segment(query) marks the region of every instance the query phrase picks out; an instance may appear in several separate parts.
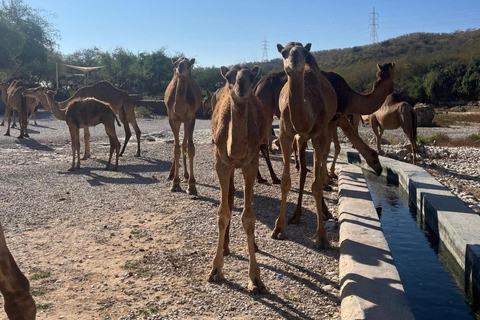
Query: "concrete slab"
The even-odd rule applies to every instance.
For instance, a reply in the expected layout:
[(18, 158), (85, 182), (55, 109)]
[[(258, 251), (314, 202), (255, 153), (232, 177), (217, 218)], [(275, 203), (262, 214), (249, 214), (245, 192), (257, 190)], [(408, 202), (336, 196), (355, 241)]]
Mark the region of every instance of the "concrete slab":
[[(480, 252), (478, 248), (480, 244), (480, 216), (474, 212), (462, 201), (420, 167), (384, 157), (380, 157), (384, 175), (391, 181), (396, 181), (409, 192), (409, 197), (422, 213), (423, 217), (428, 223), (465, 273), (466, 287), (480, 288), (480, 274), (478, 267)], [(370, 169), (364, 160), (355, 149), (343, 146), (339, 158), (367, 169)], [(480, 305), (480, 301), (475, 300), (474, 305)], [(479, 293), (472, 295), (479, 300)]]
[(339, 193), (340, 252), (341, 306), (341, 316), (343, 320), (369, 319), (378, 320), (383, 319), (402, 320), (415, 319), (411, 311), (398, 273), (382, 230), (381, 225), (362, 172), (360, 168), (346, 164), (339, 164), (340, 170), (338, 183)]

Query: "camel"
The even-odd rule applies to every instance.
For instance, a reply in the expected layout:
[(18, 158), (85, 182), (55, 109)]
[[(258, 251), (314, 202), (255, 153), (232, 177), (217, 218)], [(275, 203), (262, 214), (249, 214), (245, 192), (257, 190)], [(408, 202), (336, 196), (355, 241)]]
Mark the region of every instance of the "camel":
[[(29, 98), (26, 100), (27, 106), (27, 110), (29, 110), (30, 114), (27, 120), (28, 123), (31, 120), (32, 116), (34, 120), (34, 124), (37, 125), (36, 119), (35, 110), (39, 103), (39, 101), (35, 99)], [(7, 104), (7, 92), (8, 84), (5, 82), (0, 84), (0, 91), (5, 107)], [(7, 107), (5, 108), (4, 117), (0, 125), (0, 126), (4, 126), (5, 119), (9, 116), (8, 115), (9, 109)], [(13, 109), (13, 122), (11, 126), (11, 128), (16, 127), (16, 113), (17, 113), (15, 109)], [(16, 82), (17, 80), (13, 81)]]
[(22, 81), (18, 80), (13, 82), (8, 86), (7, 90), (7, 94), (6, 113), (8, 116), (8, 124), (7, 131), (4, 136), (10, 136), (11, 120), (11, 110), (17, 111), (19, 119), (20, 131), (20, 135), (17, 137), (20, 138), (29, 137), (27, 130), (27, 114), (28, 112), (26, 99), (21, 95), (25, 88)]
[[(181, 191), (179, 175), (179, 159), (182, 148), (184, 169), (184, 182), (188, 181), (188, 194), (197, 195), (196, 185), (196, 181), (194, 177), (193, 162), (195, 154), (195, 148), (193, 140), (193, 133), (196, 119), (195, 115), (202, 101), (201, 90), (191, 75), (191, 69), (196, 59), (179, 58), (177, 61), (172, 60), (174, 67), (174, 75), (165, 92), (165, 102), (170, 126), (174, 135), (174, 155), (168, 179), (173, 181), (170, 191)], [(183, 122), (184, 126), (184, 135), (183, 144), (180, 145), (179, 135), (180, 127)], [(187, 163), (186, 159), (187, 153), (189, 158), (190, 174), (187, 169)]]
[(242, 222), (247, 238), (247, 246), (249, 254), (249, 275), (250, 279), (248, 287), (249, 291), (256, 293), (262, 293), (267, 291), (260, 277), (260, 272), (255, 255), (255, 244), (254, 237), (255, 219), (252, 205), (254, 192), (253, 188), (258, 168), (259, 147), (264, 133), (268, 127), (267, 119), (262, 115), (260, 102), (253, 93), (253, 82), (259, 70), (257, 66), (250, 68), (238, 65), (231, 68), (221, 67), (221, 74), (227, 81), (225, 86), (213, 110), (212, 119), (212, 137), (214, 142), (215, 166), (221, 190), (221, 199), (218, 214), (218, 239), (217, 250), (212, 265), (212, 270), (209, 277), (209, 281), (219, 281), (224, 278), (223, 273), (224, 256), (229, 254), (229, 231), (235, 193), (234, 182), (234, 172), (236, 168), (241, 168), (244, 179), (244, 208), (242, 214)]
[[(275, 227), (272, 233), (272, 239), (284, 239), (286, 222), (285, 212), (288, 193), (291, 187), (290, 166), (290, 160), (292, 149), (292, 143), (296, 140), (302, 146), (311, 140), (314, 150), (314, 181), (312, 185), (312, 193), (316, 201), (317, 215), (317, 229), (314, 239), (315, 246), (320, 249), (330, 247), (326, 230), (323, 224), (323, 211), (322, 207), (324, 174), (328, 153), (328, 146), (332, 138), (328, 133), (334, 131), (329, 128), (330, 119), (335, 116), (337, 105), (337, 99), (335, 91), (332, 86), (322, 74), (314, 58), (310, 52), (311, 44), (309, 43), (304, 46), (298, 42), (289, 42), (284, 48), (281, 44), (277, 44), (277, 49), (282, 55), (284, 67), (288, 79), (280, 94), (279, 102), (280, 112), (279, 139), (284, 166), (281, 182), (282, 199), (280, 213), (275, 223)], [(300, 152), (301, 165), (301, 175), (306, 169), (304, 153)]]
[(381, 137), (385, 129), (386, 130), (393, 130), (401, 127), (411, 142), (412, 154), (412, 163), (415, 164), (417, 147), (416, 143), (417, 135), (417, 115), (411, 105), (403, 101), (399, 101), (398, 95), (395, 93), (391, 93), (380, 108), (369, 116), (369, 121), (376, 137), (377, 150), (381, 154)]
[(2, 226), (0, 222), (0, 290), (4, 298), (4, 309), (9, 319), (14, 320), (32, 320), (36, 318), (36, 307), (35, 302), (30, 293), (30, 285), (28, 280), (19, 268), (14, 259), (7, 246)]
[[(125, 133), (125, 141), (120, 153), (121, 157), (125, 150), (127, 144), (131, 136), (130, 124), (132, 125), (136, 134), (137, 142), (137, 152), (134, 157), (138, 157), (141, 155), (140, 148), (140, 140), (141, 132), (138, 126), (135, 115), (133, 102), (127, 92), (115, 88), (108, 81), (100, 81), (98, 83), (80, 88), (67, 100), (60, 102), (55, 102), (59, 104), (59, 109), (64, 109), (73, 100), (77, 98), (85, 98), (92, 97), (109, 104), (111, 108), (118, 116), (124, 127)], [(36, 88), (26, 90), (29, 92), (28, 96), (33, 97), (39, 100), (45, 108), (48, 108), (48, 104), (43, 93), (43, 87), (38, 87)], [(84, 131), (85, 151), (82, 160), (90, 158), (90, 135), (88, 127), (84, 127)], [(56, 117), (60, 120), (64, 120), (66, 119)]]
[[(80, 168), (80, 152), (79, 129), (83, 128), (85, 132), (88, 127), (95, 126), (101, 123), (105, 125), (105, 130), (110, 140), (110, 155), (105, 169), (108, 171), (114, 149), (116, 153), (116, 161), (113, 169), (115, 172), (118, 168), (118, 161), (120, 144), (117, 137), (115, 129), (115, 120), (120, 124), (112, 108), (106, 103), (94, 98), (82, 98), (70, 99), (64, 109), (60, 108), (62, 104), (54, 100), (55, 91), (44, 89), (34, 88), (24, 92), (24, 96), (34, 96), (39, 97), (39, 92), (43, 92), (45, 105), (54, 115), (57, 119), (66, 121), (71, 135), (73, 159), (71, 168), (67, 171), (73, 171)], [(75, 158), (76, 154), (78, 159), (75, 165)], [(90, 140), (86, 138), (85, 143)]]

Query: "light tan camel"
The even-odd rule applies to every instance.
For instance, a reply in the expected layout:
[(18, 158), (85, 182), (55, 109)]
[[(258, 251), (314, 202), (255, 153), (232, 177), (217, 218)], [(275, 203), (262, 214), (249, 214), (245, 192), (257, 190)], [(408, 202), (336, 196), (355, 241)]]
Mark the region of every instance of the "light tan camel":
[(21, 95), (25, 89), (22, 81), (18, 80), (11, 83), (7, 89), (7, 95), (6, 112), (8, 116), (8, 124), (7, 131), (4, 136), (10, 136), (11, 120), (11, 110), (16, 110), (19, 118), (20, 132), (19, 138), (29, 137), (27, 130), (28, 123), (27, 118), (28, 109), (26, 99)]
[(258, 67), (251, 68), (236, 65), (230, 69), (221, 66), (221, 74), (227, 81), (222, 94), (219, 98), (214, 109), (212, 117), (212, 137), (214, 141), (215, 167), (218, 176), (221, 192), (221, 199), (218, 214), (218, 229), (219, 229), (217, 250), (212, 265), (212, 270), (209, 277), (209, 281), (219, 281), (224, 278), (223, 274), (224, 256), (229, 254), (229, 231), (234, 199), (234, 172), (236, 168), (241, 168), (244, 179), (244, 209), (242, 213), (242, 223), (247, 236), (247, 244), (249, 255), (249, 275), (250, 279), (248, 289), (255, 293), (261, 293), (267, 291), (260, 277), (260, 270), (256, 261), (254, 236), (255, 220), (252, 204), (253, 200), (255, 179), (258, 169), (258, 159), (260, 143), (268, 124), (261, 111), (260, 102), (252, 92), (254, 79), (258, 72)]
[[(36, 119), (35, 110), (39, 103), (39, 101), (35, 99), (31, 98), (27, 98), (29, 99), (26, 99), (27, 108), (27, 112), (30, 111), (30, 115), (28, 117), (27, 122), (29, 122), (33, 116), (34, 120), (34, 124), (37, 125)], [(6, 82), (0, 84), (0, 90), (3, 102), (4, 102), (5, 106), (7, 106), (7, 93), (8, 85)], [(1, 123), (0, 122), (0, 126), (4, 126), (5, 119), (8, 117), (8, 112), (9, 112), (11, 108), (10, 109), (6, 107), (4, 113), (4, 117)], [(17, 113), (15, 109), (13, 109), (13, 122), (11, 126), (11, 128), (16, 127), (16, 121)], [(18, 80), (14, 80), (15, 83)]]
[(412, 163), (415, 164), (417, 147), (416, 143), (417, 135), (417, 114), (409, 103), (400, 101), (396, 93), (392, 93), (387, 98), (381, 107), (381, 108), (369, 116), (369, 122), (376, 136), (377, 151), (381, 154), (381, 137), (385, 129), (386, 130), (393, 130), (401, 127), (411, 142), (412, 154)]
[[(280, 113), (279, 138), (284, 165), (281, 183), (282, 196), (280, 214), (276, 221), (274, 230), (271, 238), (280, 239), (285, 239), (286, 217), (285, 213), (286, 209), (287, 196), (291, 186), (290, 167), (290, 160), (292, 149), (292, 144), (295, 138), (301, 146), (311, 139), (314, 150), (314, 181), (312, 185), (312, 192), (316, 202), (317, 214), (317, 229), (314, 239), (316, 248), (325, 248), (330, 247), (323, 221), (322, 203), (324, 174), (328, 153), (328, 146), (332, 137), (328, 134), (334, 130), (329, 128), (330, 120), (335, 116), (337, 105), (337, 99), (334, 89), (328, 81), (322, 74), (314, 58), (310, 53), (311, 44), (303, 45), (297, 42), (290, 42), (284, 47), (278, 43), (277, 49), (281, 53), (288, 80), (281, 92), (279, 100)], [(300, 151), (301, 163), (301, 173), (306, 170), (306, 164)]]
[[(168, 179), (173, 181), (170, 191), (181, 191), (179, 175), (179, 169), (180, 153), (183, 153), (184, 175), (184, 181), (188, 181), (188, 186), (187, 193), (197, 196), (196, 181), (194, 177), (194, 164), (195, 148), (193, 138), (196, 111), (200, 106), (202, 99), (200, 88), (191, 76), (191, 69), (196, 59), (179, 58), (178, 60), (172, 62), (174, 66), (174, 75), (165, 92), (165, 102), (170, 125), (174, 136), (174, 156)], [(184, 135), (183, 144), (180, 145), (179, 131), (182, 123), (184, 124)], [(187, 153), (189, 158), (190, 175), (187, 169), (187, 163), (186, 159)]]
[[(65, 109), (69, 102), (78, 98), (87, 98), (91, 97), (109, 104), (111, 108), (118, 116), (124, 127), (125, 133), (125, 141), (120, 153), (121, 157), (125, 150), (127, 144), (132, 134), (129, 125), (130, 123), (133, 127), (136, 135), (137, 143), (137, 150), (135, 157), (141, 156), (140, 147), (140, 141), (141, 133), (136, 120), (133, 101), (129, 96), (128, 92), (116, 88), (107, 81), (101, 81), (92, 85), (86, 86), (79, 89), (67, 100), (58, 103), (60, 109)], [(89, 141), (90, 135), (88, 127), (84, 127), (85, 149), (85, 153), (82, 159), (86, 159), (90, 157), (90, 146)], [(29, 96), (36, 97), (45, 107), (44, 99), (41, 86), (37, 88), (28, 90), (30, 92)], [(36, 91), (36, 95), (32, 94)]]
[(30, 293), (30, 285), (28, 280), (19, 268), (14, 259), (7, 246), (2, 226), (0, 223), (0, 290), (4, 299), (4, 308), (9, 319), (12, 320), (32, 320), (36, 318), (36, 307), (35, 302)]

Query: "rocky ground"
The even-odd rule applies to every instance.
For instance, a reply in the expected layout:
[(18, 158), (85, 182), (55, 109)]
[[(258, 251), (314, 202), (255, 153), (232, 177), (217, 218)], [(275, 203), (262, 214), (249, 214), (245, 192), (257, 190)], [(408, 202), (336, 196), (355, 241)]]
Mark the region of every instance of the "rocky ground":
[[(218, 284), (207, 281), (217, 240), (216, 215), (219, 203), (219, 188), (213, 164), (213, 147), (210, 141), (209, 120), (197, 121), (195, 136), (196, 145), (195, 172), (199, 197), (194, 197), (182, 192), (172, 193), (167, 178), (173, 150), (171, 133), (166, 118), (138, 121), (142, 131), (142, 157), (134, 158), (136, 140), (131, 141), (120, 163), (118, 172), (103, 171), (107, 159), (108, 145), (102, 125), (92, 130), (92, 159), (82, 162), (82, 169), (67, 173), (72, 158), (67, 126), (44, 112), (38, 112), (38, 126), (29, 125), (30, 139), (17, 140), (18, 130), (12, 130), (12, 137), (0, 136), (0, 206), (0, 220), (4, 227), (8, 245), (19, 265), (29, 279), (38, 310), (38, 319), (199, 319), (225, 318), (246, 319), (339, 319), (338, 228), (335, 221), (327, 223), (332, 249), (318, 251), (309, 238), (315, 231), (316, 219), (314, 201), (310, 191), (305, 194), (302, 224), (288, 226), (286, 241), (271, 240), (270, 235), (280, 208), (280, 186), (271, 184), (255, 185), (254, 209), (257, 221), (255, 233), (260, 250), (257, 254), (263, 280), (268, 289), (267, 295), (253, 295), (247, 291), (248, 275), (248, 258), (245, 237), (240, 218), (243, 197), (241, 173), (237, 172), (235, 178), (237, 189), (231, 229), (231, 255), (226, 258), (224, 269), (226, 280)], [(288, 199), (287, 214), (293, 214), (297, 195), (297, 173), (292, 171), (293, 187)], [(326, 194), (329, 209), (336, 215), (337, 188)], [(272, 156), (276, 173), (281, 173), (281, 157), (277, 154)], [(124, 136), (123, 129), (118, 127), (117, 132), (122, 141)], [(261, 159), (261, 170), (266, 178), (266, 166)], [(312, 183), (310, 173), (307, 178), (307, 187)]]
[[(183, 192), (173, 193), (169, 191), (170, 183), (167, 179), (172, 153), (172, 136), (166, 119), (138, 120), (142, 131), (142, 157), (134, 158), (135, 138), (129, 145), (117, 172), (103, 171), (107, 159), (108, 145), (102, 125), (92, 130), (92, 159), (82, 162), (82, 168), (74, 173), (67, 172), (71, 159), (70, 139), (66, 125), (45, 112), (38, 112), (38, 126), (29, 125), (30, 139), (19, 140), (13, 137), (0, 136), (1, 221), (6, 232), (7, 242), (20, 267), (30, 280), (33, 294), (38, 306), (38, 319), (170, 319), (191, 318), (200, 319), (223, 318), (248, 319), (340, 319), (338, 264), (339, 252), (337, 222), (326, 222), (332, 250), (316, 250), (309, 238), (315, 231), (315, 205), (310, 191), (305, 194), (302, 224), (287, 227), (288, 240), (276, 241), (269, 237), (280, 208), (280, 186), (255, 184), (256, 239), (260, 249), (257, 255), (263, 280), (269, 291), (265, 295), (253, 295), (246, 290), (248, 258), (245, 237), (240, 218), (242, 206), (242, 181), (240, 171), (234, 176), (237, 188), (231, 233), (231, 255), (225, 259), (225, 281), (218, 284), (207, 283), (207, 279), (217, 239), (216, 214), (219, 203), (219, 190), (213, 163), (213, 147), (210, 142), (209, 120), (197, 120), (195, 136), (196, 145), (195, 172), (199, 197), (193, 197)], [(474, 209), (479, 211), (479, 167), (475, 160), (480, 157), (480, 151), (474, 148), (450, 148), (426, 147), (421, 153), (420, 164)], [(409, 155), (404, 150), (407, 139), (401, 130), (386, 131), (384, 138), (393, 144), (382, 146), (389, 156), (408, 160)], [(419, 134), (430, 135), (441, 132), (455, 138), (479, 132), (479, 126), (444, 128), (419, 128)], [(291, 215), (295, 207), (298, 188), (296, 171), (292, 171), (293, 186), (288, 199), (287, 215)], [(329, 208), (336, 215), (337, 188), (334, 184), (332, 191), (325, 193)], [(281, 158), (279, 154), (271, 156), (277, 174), (281, 173)], [(361, 134), (367, 139), (373, 139), (370, 127), (360, 127)], [(267, 177), (266, 166), (261, 158), (261, 172)], [(123, 140), (123, 128), (118, 128), (118, 135)], [(311, 186), (310, 173), (306, 185)], [(18, 135), (18, 130), (13, 130), (11, 135)]]

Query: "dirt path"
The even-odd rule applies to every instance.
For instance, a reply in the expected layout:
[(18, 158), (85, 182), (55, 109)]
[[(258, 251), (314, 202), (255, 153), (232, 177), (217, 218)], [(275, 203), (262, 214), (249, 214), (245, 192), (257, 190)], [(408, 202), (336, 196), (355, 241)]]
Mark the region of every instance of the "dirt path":
[[(309, 238), (315, 231), (314, 197), (308, 191), (305, 196), (302, 224), (287, 227), (287, 241), (274, 241), (269, 236), (280, 208), (280, 186), (255, 184), (254, 209), (257, 219), (256, 234), (260, 251), (257, 255), (263, 280), (269, 290), (268, 294), (255, 296), (246, 291), (248, 258), (245, 248), (246, 240), (240, 218), (243, 197), (241, 174), (237, 172), (235, 178), (237, 192), (231, 230), (231, 255), (225, 259), (225, 281), (220, 284), (207, 283), (207, 279), (217, 239), (216, 214), (219, 203), (219, 190), (213, 165), (213, 147), (210, 143), (208, 122), (197, 123), (195, 139), (197, 146), (195, 165), (199, 197), (169, 191), (170, 183), (167, 178), (173, 148), (166, 119), (141, 120), (143, 157), (133, 158), (135, 139), (128, 147), (117, 172), (103, 171), (109, 147), (101, 125), (92, 132), (92, 159), (82, 162), (82, 169), (73, 173), (66, 172), (70, 162), (70, 148), (68, 134), (65, 124), (45, 116), (38, 127), (30, 126), (32, 139), (19, 142), (13, 137), (0, 137), (1, 221), (5, 228), (8, 244), (20, 267), (30, 280), (33, 294), (38, 306), (38, 319), (164, 319), (194, 318), (198, 319), (223, 318), (248, 319), (252, 318), (339, 319), (338, 228), (334, 222), (327, 223), (333, 249), (317, 251)], [(287, 214), (293, 214), (297, 195), (297, 174), (292, 171), (293, 188), (289, 196)], [(336, 214), (336, 187), (326, 195), (329, 207)], [(273, 155), (276, 173), (281, 174), (281, 156)], [(260, 159), (262, 174), (268, 174), (264, 162)], [(307, 178), (307, 191), (312, 182), (310, 173)], [(119, 137), (123, 139), (123, 129), (117, 129)]]

